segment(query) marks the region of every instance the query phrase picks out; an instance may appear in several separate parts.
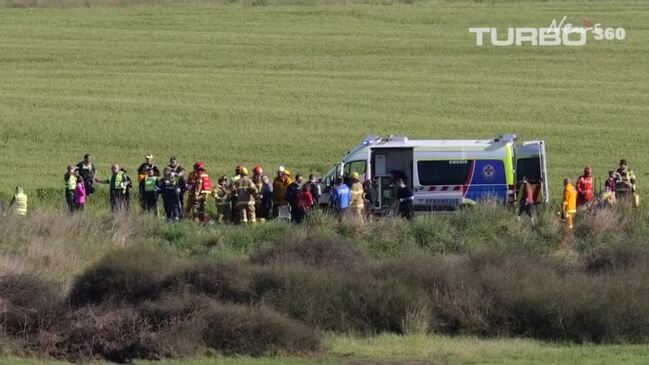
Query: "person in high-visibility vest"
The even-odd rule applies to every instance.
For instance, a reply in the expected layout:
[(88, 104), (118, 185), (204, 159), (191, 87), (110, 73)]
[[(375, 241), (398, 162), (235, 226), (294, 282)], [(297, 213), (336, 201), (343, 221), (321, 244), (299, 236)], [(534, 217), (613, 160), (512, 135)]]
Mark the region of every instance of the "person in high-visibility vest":
[(70, 212), (74, 212), (76, 207), (75, 202), (75, 192), (77, 184), (77, 177), (74, 172), (77, 171), (77, 167), (73, 165), (69, 165), (66, 174), (64, 175), (65, 191), (65, 197), (66, 203)]
[(576, 186), (577, 192), (578, 192), (577, 203), (578, 206), (584, 206), (592, 202), (594, 197), (593, 190), (593, 186), (592, 169), (589, 165), (584, 168), (584, 174), (578, 178)]
[(616, 196), (618, 200), (630, 202), (635, 206), (639, 206), (639, 197), (636, 193), (636, 177), (632, 169), (628, 165), (626, 159), (622, 159), (616, 172), (617, 181), (616, 182)]
[(15, 191), (15, 194), (11, 201), (10, 200), (9, 208), (14, 207), (14, 213), (18, 216), (26, 216), (28, 208), (28, 197), (24, 192), (22, 187), (18, 186)]
[(571, 232), (573, 228), (573, 218), (576, 213), (577, 201), (577, 191), (572, 184), (570, 178), (565, 178), (563, 182), (564, 186), (563, 194), (563, 198), (561, 212), (564, 218), (565, 223), (565, 227)]
[(120, 168), (119, 164), (113, 164), (111, 167), (111, 172), (112, 174), (110, 178), (105, 180), (98, 180), (97, 182), (105, 184), (109, 184), (109, 189), (110, 193), (109, 195), (111, 210), (113, 213), (128, 209), (128, 203), (127, 198), (128, 190), (131, 184), (129, 177), (126, 174), (125, 170)]
[(144, 189), (145, 211), (151, 213), (158, 214), (157, 206), (158, 200), (158, 178), (155, 174), (155, 171), (152, 169), (147, 169), (147, 175), (143, 181)]

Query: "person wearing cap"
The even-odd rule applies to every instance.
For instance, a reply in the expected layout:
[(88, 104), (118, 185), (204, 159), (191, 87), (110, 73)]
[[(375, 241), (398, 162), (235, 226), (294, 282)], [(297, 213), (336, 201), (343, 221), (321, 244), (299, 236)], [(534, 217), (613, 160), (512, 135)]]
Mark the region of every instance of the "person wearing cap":
[(213, 189), (212, 194), (213, 198), (215, 199), (217, 211), (217, 222), (223, 223), (231, 221), (232, 203), (232, 197), (231, 190), (229, 185), (227, 176), (223, 175), (218, 180), (217, 186)]
[(80, 175), (84, 182), (85, 188), (86, 193), (88, 196), (93, 194), (95, 189), (94, 184), (96, 180), (96, 174), (97, 172), (94, 164), (92, 160), (92, 156), (89, 154), (85, 154), (83, 160), (76, 165)]
[(187, 180), (185, 175), (185, 171), (184, 167), (179, 164), (175, 155), (170, 156), (168, 165), (166, 167), (170, 169), (170, 174), (174, 177), (176, 181), (176, 185), (179, 190), (179, 196), (178, 198), (180, 206), (179, 207), (180, 213), (178, 214), (182, 215), (183, 211), (184, 203), (184, 196), (187, 190)]
[(178, 177), (173, 173), (171, 168), (167, 166), (163, 170), (163, 175), (158, 184), (158, 189), (162, 197), (166, 217), (169, 222), (174, 223), (180, 219), (180, 212), (181, 208), (179, 199), (180, 188), (178, 185)]
[(77, 182), (78, 170), (75, 165), (70, 165), (67, 167), (67, 171), (64, 175), (65, 191), (65, 199), (69, 212), (74, 212), (76, 207), (75, 206), (75, 191), (77, 187)]
[(284, 166), (279, 166), (276, 177), (273, 181), (273, 190), (272, 194), (273, 206), (273, 217), (277, 217), (280, 206), (287, 206), (286, 195), (288, 186), (292, 183), (290, 176)]
[(364, 217), (365, 199), (364, 189), (362, 184), (359, 179), (359, 175), (357, 172), (353, 172), (350, 177), (352, 184), (350, 188), (351, 192), (351, 199), (350, 208), (353, 215), (357, 217)]
[(258, 191), (254, 183), (248, 176), (248, 170), (244, 167), (240, 167), (240, 178), (234, 183), (233, 188), (237, 197), (237, 203), (236, 203), (238, 211), (239, 219), (241, 223), (256, 223), (255, 202)]
[(145, 192), (145, 186), (144, 182), (148, 175), (148, 171), (151, 170), (153, 171), (153, 176), (160, 177), (160, 172), (153, 159), (153, 155), (148, 153), (145, 157), (145, 161), (139, 166), (137, 171), (138, 175), (139, 189), (141, 206), (144, 212), (147, 210)]
[(584, 169), (584, 174), (578, 178), (576, 186), (578, 195), (577, 198), (577, 206), (582, 207), (592, 202), (594, 196), (593, 193), (593, 187), (592, 168), (587, 165)]
[(636, 177), (632, 169), (629, 167), (626, 159), (621, 159), (616, 174), (618, 181), (616, 181), (616, 197), (618, 200), (632, 203), (636, 208), (639, 204), (639, 198), (636, 193)]

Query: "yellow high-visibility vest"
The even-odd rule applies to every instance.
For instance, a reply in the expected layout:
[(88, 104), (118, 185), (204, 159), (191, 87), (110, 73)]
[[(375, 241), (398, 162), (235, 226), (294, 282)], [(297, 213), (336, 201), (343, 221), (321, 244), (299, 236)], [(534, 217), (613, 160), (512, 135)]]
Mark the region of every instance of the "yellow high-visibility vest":
[(16, 215), (23, 216), (27, 215), (27, 195), (23, 193), (19, 193), (14, 196), (15, 212)]

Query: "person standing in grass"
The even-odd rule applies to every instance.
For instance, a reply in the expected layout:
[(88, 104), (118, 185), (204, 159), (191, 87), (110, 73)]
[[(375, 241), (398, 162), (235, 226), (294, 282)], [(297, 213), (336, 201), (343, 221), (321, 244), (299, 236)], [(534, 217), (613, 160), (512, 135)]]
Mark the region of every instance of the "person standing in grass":
[(185, 169), (178, 163), (175, 155), (171, 155), (169, 161), (169, 163), (166, 167), (170, 169), (171, 175), (176, 178), (177, 186), (180, 190), (179, 194), (180, 214), (181, 216), (183, 212), (184, 200), (184, 195), (187, 190), (186, 178), (185, 173)]
[(147, 207), (145, 193), (145, 185), (144, 183), (148, 175), (148, 171), (151, 170), (153, 171), (153, 176), (160, 177), (160, 172), (153, 159), (153, 155), (150, 154), (145, 155), (145, 161), (138, 168), (137, 172), (138, 174), (139, 190), (141, 206), (143, 211), (147, 211)]
[(321, 194), (321, 188), (319, 182), (318, 184), (318, 180), (314, 174), (310, 174), (308, 183), (309, 187), (309, 190), (312, 196), (313, 200), (313, 207), (316, 207), (319, 201)]
[(130, 181), (124, 170), (122, 170), (118, 164), (113, 164), (111, 167), (111, 177), (103, 181), (99, 181), (100, 183), (109, 184), (109, 199), (112, 212), (119, 212), (128, 208), (127, 196), (129, 183)]
[(576, 213), (577, 201), (577, 190), (573, 186), (571, 182), (570, 178), (565, 178), (563, 182), (564, 185), (561, 212), (564, 219), (566, 229), (570, 232), (573, 230), (573, 218)]
[(89, 154), (85, 154), (83, 160), (76, 165), (80, 175), (84, 182), (85, 191), (88, 196), (93, 194), (95, 189), (94, 184), (96, 180), (96, 174), (97, 172), (94, 164), (92, 160), (92, 156)]
[(287, 206), (286, 198), (286, 194), (288, 186), (292, 183), (292, 181), (286, 170), (284, 166), (279, 166), (277, 173), (277, 177), (274, 179), (273, 184), (272, 201), (273, 199), (273, 217), (277, 217), (279, 213), (279, 206)]
[(364, 216), (365, 200), (364, 190), (362, 185), (359, 180), (359, 175), (356, 171), (350, 175), (352, 183), (350, 190), (351, 190), (351, 200), (350, 207), (352, 212), (354, 216), (362, 218)]
[(291, 219), (296, 221), (298, 212), (298, 194), (300, 191), (302, 185), (303, 179), (301, 175), (297, 173), (295, 181), (290, 184), (287, 188), (286, 195), (286, 200), (290, 206), (291, 212)]
[[(67, 171), (64, 176), (65, 188), (65, 197), (66, 203), (68, 207), (69, 212), (74, 212), (76, 208), (75, 201), (75, 191), (77, 187), (77, 181), (79, 174), (77, 167), (73, 165), (69, 165), (67, 168)], [(83, 178), (80, 178), (81, 182), (84, 182)]]
[(297, 223), (302, 223), (304, 219), (314, 204), (313, 202), (313, 198), (311, 194), (309, 184), (304, 184), (301, 189), (298, 193), (297, 198), (297, 207), (294, 222)]
[(341, 220), (345, 216), (349, 208), (350, 203), (351, 199), (351, 192), (348, 186), (344, 182), (344, 178), (341, 176), (339, 176), (336, 181), (336, 187), (332, 190), (331, 199), (331, 205)]
[(84, 180), (80, 176), (79, 170), (76, 170), (75, 173), (77, 184), (74, 193), (74, 202), (76, 211), (83, 211), (84, 209), (87, 195)]
[(145, 208), (146, 212), (156, 215), (158, 214), (157, 210), (158, 196), (158, 178), (155, 174), (155, 171), (152, 169), (147, 170), (147, 175), (144, 181), (144, 192)]
[(261, 195), (260, 220), (266, 220), (270, 219), (270, 215), (272, 207), (272, 200), (273, 188), (267, 175), (263, 175), (262, 178), (262, 187), (259, 195)]
[(227, 176), (223, 175), (218, 180), (217, 186), (213, 189), (212, 194), (214, 198), (216, 203), (217, 213), (217, 222), (224, 223), (230, 221), (232, 209), (231, 203), (232, 197), (231, 190), (229, 185)]
[(366, 180), (363, 184), (364, 191), (365, 197), (366, 213), (368, 216), (372, 214), (372, 211), (376, 205), (377, 200), (378, 196), (376, 189), (372, 185), (371, 180)]
[(397, 198), (399, 202), (398, 208), (400, 216), (409, 220), (413, 219), (414, 201), (414, 197), (411, 189), (405, 183), (404, 179), (399, 179), (397, 183)]
[(578, 194), (577, 201), (577, 206), (580, 207), (584, 206), (592, 202), (594, 196), (593, 193), (593, 186), (592, 169), (589, 165), (584, 168), (584, 174), (578, 178), (577, 183), (577, 190)]
[(28, 209), (28, 197), (24, 192), (22, 186), (17, 186), (15, 190), (15, 194), (9, 204), (9, 208), (14, 208), (15, 215), (20, 216), (26, 216)]
[(165, 167), (163, 171), (163, 177), (159, 183), (158, 188), (161, 193), (166, 217), (169, 222), (177, 222), (180, 218), (180, 212), (181, 208), (180, 201), (180, 188), (178, 185), (178, 177), (173, 173), (171, 168)]
[(244, 167), (240, 167), (240, 177), (234, 184), (233, 191), (235, 192), (237, 199), (236, 203), (239, 217), (239, 222), (244, 224), (249, 223), (253, 224), (256, 223), (255, 202), (258, 191), (254, 183), (248, 176), (248, 170)]
[(534, 189), (529, 181), (527, 176), (523, 176), (520, 192), (520, 198), (518, 214), (517, 218), (520, 222), (520, 218), (524, 213), (528, 215), (533, 225), (535, 223), (535, 219), (534, 215), (535, 211), (534, 198)]

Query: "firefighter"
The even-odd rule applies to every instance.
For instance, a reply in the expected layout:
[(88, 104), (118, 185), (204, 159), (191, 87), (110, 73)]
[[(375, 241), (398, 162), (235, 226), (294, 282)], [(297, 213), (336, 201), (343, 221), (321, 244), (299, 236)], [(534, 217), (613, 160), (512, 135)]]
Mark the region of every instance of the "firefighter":
[(352, 184), (350, 188), (351, 190), (351, 201), (350, 205), (351, 211), (353, 215), (359, 217), (363, 217), (364, 213), (365, 203), (365, 197), (363, 185), (359, 182), (359, 175), (357, 172), (353, 172), (350, 177)]
[(153, 176), (160, 177), (160, 172), (153, 159), (153, 155), (147, 154), (145, 157), (145, 161), (139, 166), (137, 171), (138, 175), (140, 201), (143, 212), (147, 210), (146, 200), (145, 193), (145, 185), (144, 183), (148, 175), (148, 170), (153, 170)]
[(145, 207), (145, 211), (149, 213), (154, 213), (154, 216), (158, 214), (157, 208), (158, 196), (158, 178), (155, 174), (154, 169), (147, 169), (147, 175), (144, 180), (144, 193)]
[(85, 186), (86, 193), (88, 196), (94, 194), (94, 183), (96, 179), (96, 169), (94, 164), (92, 160), (92, 156), (89, 154), (85, 154), (83, 160), (84, 161), (79, 162), (76, 166), (84, 182)]
[(273, 199), (273, 217), (278, 217), (278, 211), (280, 206), (287, 206), (286, 198), (286, 194), (288, 186), (293, 182), (287, 172), (284, 166), (279, 166), (277, 173), (277, 177), (274, 179), (273, 184), (272, 201)]
[(622, 159), (616, 172), (618, 180), (616, 182), (616, 197), (618, 200), (629, 201), (633, 203), (633, 205), (637, 207), (639, 204), (639, 197), (636, 193), (636, 177), (632, 169), (628, 165), (626, 160)]
[(193, 213), (194, 208), (196, 201), (195, 194), (193, 193), (194, 189), (194, 185), (196, 182), (199, 173), (198, 168), (202, 166), (202, 163), (198, 162), (193, 165), (193, 171), (187, 176), (186, 183), (185, 187), (189, 193), (188, 196), (187, 201), (184, 206), (184, 212), (183, 216), (191, 219), (194, 218)]
[(237, 199), (237, 203), (236, 203), (241, 223), (256, 223), (255, 206), (256, 195), (259, 193), (253, 181), (248, 176), (248, 170), (244, 167), (240, 167), (240, 177), (234, 184), (233, 190), (236, 192)]
[(178, 184), (179, 179), (177, 175), (175, 175), (171, 168), (168, 166), (163, 169), (163, 176), (158, 185), (158, 189), (161, 193), (166, 217), (169, 222), (177, 222), (180, 217), (181, 206), (180, 201), (180, 188)]
[(190, 195), (193, 199), (192, 215), (196, 221), (203, 223), (208, 223), (209, 220), (205, 211), (205, 205), (207, 198), (212, 192), (211, 181), (202, 162), (195, 163), (195, 172), (194, 179), (191, 184), (192, 188), (190, 192)]
[(262, 198), (261, 191), (263, 187), (263, 179), (264, 175), (262, 166), (256, 165), (252, 171), (253, 173), (252, 180), (256, 187), (259, 193), (256, 195), (255, 208), (256, 217), (259, 218), (262, 216), (261, 207), (261, 200)]
[(234, 189), (234, 185), (241, 177), (241, 171), (242, 165), (235, 165), (235, 173), (231, 180), (232, 187), (231, 185), (231, 200), (232, 202), (230, 216), (230, 221), (234, 224), (240, 223), (241, 218), (237, 203), (238, 199), (237, 196), (237, 192), (235, 188)]
[(568, 231), (572, 231), (573, 227), (573, 218), (576, 213), (577, 199), (577, 190), (573, 186), (571, 182), (570, 178), (565, 178), (563, 182), (564, 186), (563, 195), (563, 199), (562, 203), (561, 212), (565, 222), (565, 226)]
[(212, 194), (216, 202), (217, 214), (217, 222), (229, 222), (231, 218), (231, 197), (232, 199), (230, 187), (228, 183), (228, 178), (224, 175), (219, 178), (217, 186), (213, 189)]
[(520, 221), (520, 217), (525, 213), (529, 216), (533, 225), (535, 222), (535, 216), (534, 218), (535, 208), (534, 193), (533, 188), (527, 176), (523, 176), (523, 179), (521, 185), (521, 189), (519, 207), (517, 219)]
[(9, 208), (14, 207), (14, 211), (15, 215), (20, 216), (26, 216), (28, 209), (28, 197), (24, 192), (22, 187), (17, 186), (15, 190), (15, 194), (9, 204)]
[(66, 174), (64, 175), (65, 189), (65, 197), (66, 203), (70, 212), (75, 212), (75, 192), (77, 184), (77, 178), (74, 172), (78, 171), (76, 166), (72, 165), (69, 165)]
[(578, 178), (577, 182), (576, 187), (578, 193), (577, 200), (577, 207), (583, 207), (592, 202), (594, 197), (593, 192), (593, 186), (592, 169), (589, 165), (584, 168), (584, 174)]

